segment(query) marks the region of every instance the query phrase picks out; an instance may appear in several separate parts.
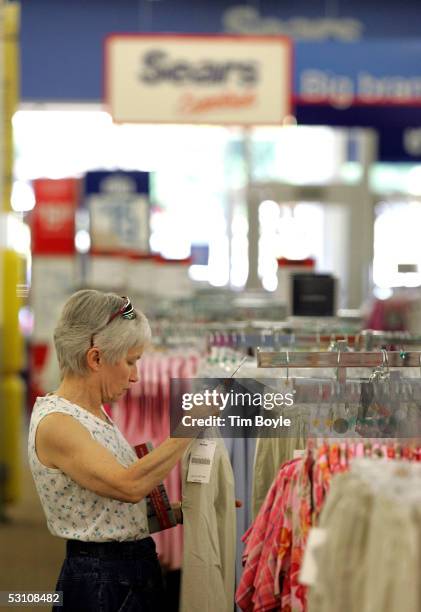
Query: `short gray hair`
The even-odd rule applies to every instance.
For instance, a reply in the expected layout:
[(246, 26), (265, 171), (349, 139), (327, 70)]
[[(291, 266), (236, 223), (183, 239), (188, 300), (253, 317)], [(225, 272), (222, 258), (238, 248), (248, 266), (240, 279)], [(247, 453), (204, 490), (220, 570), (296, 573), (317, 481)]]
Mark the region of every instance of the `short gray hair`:
[(151, 332), (149, 324), (145, 316), (139, 311), (135, 310), (136, 318), (129, 320), (117, 315), (108, 325), (109, 318), (118, 311), (124, 304), (123, 298), (113, 293), (105, 293), (96, 290), (84, 289), (73, 294), (64, 305), (60, 318), (54, 332), (54, 342), (62, 377), (69, 374), (82, 375), (88, 372), (86, 357), (87, 352), (91, 346), (91, 340), (94, 335), (94, 345), (100, 349), (105, 361), (112, 364), (117, 363), (128, 351), (136, 346), (145, 346), (151, 340)]

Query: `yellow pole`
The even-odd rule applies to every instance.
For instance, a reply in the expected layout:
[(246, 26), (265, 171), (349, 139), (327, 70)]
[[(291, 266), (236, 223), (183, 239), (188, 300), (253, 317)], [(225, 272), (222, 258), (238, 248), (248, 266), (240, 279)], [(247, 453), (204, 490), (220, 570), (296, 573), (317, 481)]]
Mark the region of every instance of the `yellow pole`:
[(19, 36), (20, 14), (20, 4), (17, 2), (3, 4), (3, 96), (3, 172), (3, 208), (6, 212), (11, 210), (11, 195), (13, 180), (13, 166), (14, 162), (12, 118), (17, 109), (19, 98)]
[(0, 125), (0, 150), (2, 151), (0, 173), (0, 210), (4, 211), (0, 223), (0, 270), (0, 426), (0, 464), (6, 468), (6, 482), (0, 485), (0, 497), (4, 496), (7, 501), (14, 501), (19, 497), (21, 462), (21, 436), (25, 391), (23, 382), (19, 375), (24, 365), (23, 339), (19, 328), (19, 310), (21, 306), (20, 289), (24, 281), (22, 256), (8, 248), (7, 215), (12, 213), (11, 199), (14, 160), (12, 118), (18, 105), (19, 61), (18, 39), (20, 16), (20, 5), (16, 2), (6, 3), (0, 0), (0, 111), (2, 118)]

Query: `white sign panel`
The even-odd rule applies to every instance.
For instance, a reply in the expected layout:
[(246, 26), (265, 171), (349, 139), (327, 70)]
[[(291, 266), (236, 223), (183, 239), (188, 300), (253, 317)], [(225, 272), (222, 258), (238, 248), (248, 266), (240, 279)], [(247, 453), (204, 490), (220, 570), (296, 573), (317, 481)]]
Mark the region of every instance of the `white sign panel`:
[(187, 298), (192, 296), (193, 292), (193, 285), (188, 273), (189, 266), (184, 264), (180, 264), (175, 262), (161, 263), (156, 266), (155, 275), (155, 285), (152, 292), (163, 298)]
[(279, 125), (291, 111), (292, 72), (291, 67), (291, 44), (289, 39), (281, 36), (233, 36), (141, 35), (112, 35), (107, 38), (105, 48), (105, 100), (115, 122), (171, 123), (249, 125)]
[(89, 287), (107, 291), (121, 292), (125, 290), (127, 286), (128, 266), (128, 261), (125, 257), (98, 255), (92, 255), (89, 261), (87, 279)]
[(32, 338), (33, 343), (46, 343), (51, 342), (53, 331), (59, 317), (62, 307), (67, 299), (76, 289), (80, 282), (78, 266), (74, 257), (45, 256), (33, 257), (32, 268), (31, 305), (34, 313), (34, 328)]
[(157, 285), (157, 264), (150, 260), (133, 260), (129, 262), (128, 277), (128, 289), (131, 293), (135, 292), (143, 295), (156, 293), (155, 292)]
[(149, 247), (149, 205), (146, 196), (135, 194), (120, 195), (94, 194), (87, 198), (90, 215), (92, 248), (97, 249), (130, 249), (147, 251)]

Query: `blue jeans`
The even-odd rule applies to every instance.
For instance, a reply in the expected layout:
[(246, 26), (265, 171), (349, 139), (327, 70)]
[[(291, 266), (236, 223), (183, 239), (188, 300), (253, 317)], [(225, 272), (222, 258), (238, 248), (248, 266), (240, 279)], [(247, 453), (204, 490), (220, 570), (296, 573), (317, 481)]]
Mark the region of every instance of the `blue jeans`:
[(58, 612), (160, 612), (164, 609), (162, 602), (163, 590), (162, 575), (155, 548), (155, 543), (151, 537), (134, 542), (110, 542), (100, 543), (71, 541), (67, 541), (67, 554), (56, 587), (56, 591), (63, 591), (63, 607), (52, 607)]

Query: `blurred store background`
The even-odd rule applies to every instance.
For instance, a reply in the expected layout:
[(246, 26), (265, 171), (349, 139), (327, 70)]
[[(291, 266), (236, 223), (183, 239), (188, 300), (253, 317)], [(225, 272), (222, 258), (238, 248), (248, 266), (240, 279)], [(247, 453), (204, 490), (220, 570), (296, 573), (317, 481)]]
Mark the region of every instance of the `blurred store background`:
[[(421, 7), (416, 0), (383, 2), (381, 12), (376, 1), (316, 0), (196, 3), (191, 0), (90, 0), (0, 1), (0, 110), (1, 114), (0, 317), (0, 590), (52, 590), (64, 547), (48, 534), (27, 469), (24, 448), (28, 417), (35, 397), (54, 389), (59, 378), (52, 345), (52, 329), (64, 300), (76, 290), (87, 286), (126, 295), (150, 317), (159, 354), (218, 360), (217, 346), (251, 349), (245, 337), (253, 333), (262, 347), (277, 329), (278, 339), (309, 334), (319, 343), (358, 336), (364, 329), (399, 333), (415, 339), (421, 330), (421, 41), (419, 30)], [(150, 75), (151, 105), (146, 112), (134, 97), (141, 78), (120, 68), (119, 34), (166, 34), (147, 38), (148, 49), (120, 51), (140, 55), (158, 49), (161, 74)], [(281, 63), (236, 47), (241, 37), (250, 35), (281, 43)], [(170, 552), (176, 542), (161, 542), (163, 564), (168, 571), (168, 589), (176, 589), (181, 556)], [(263, 66), (245, 83), (225, 65), (242, 62)], [(262, 109), (246, 108), (251, 94), (274, 102), (276, 121)], [(140, 425), (120, 416), (120, 424), (131, 441), (136, 444)], [(185, 95), (183, 111), (163, 109), (168, 87), (168, 97)], [(243, 105), (235, 106), (236, 87), (244, 94)], [(219, 87), (217, 96), (203, 97), (214, 85)], [(210, 58), (205, 69), (197, 63), (200, 56)], [(185, 51), (186, 40), (200, 47)], [(226, 68), (215, 77), (218, 60)], [(172, 34), (208, 35), (197, 39)], [(154, 442), (159, 442), (167, 432), (158, 431)]]

